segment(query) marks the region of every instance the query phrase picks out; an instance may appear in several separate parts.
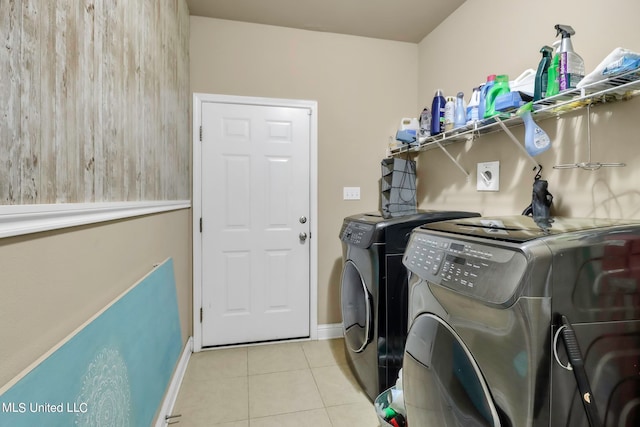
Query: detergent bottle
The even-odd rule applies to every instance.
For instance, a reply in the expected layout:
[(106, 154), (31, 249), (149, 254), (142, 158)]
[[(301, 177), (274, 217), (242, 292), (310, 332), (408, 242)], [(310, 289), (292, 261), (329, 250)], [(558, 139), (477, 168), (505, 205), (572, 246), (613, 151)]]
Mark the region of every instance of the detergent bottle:
[(479, 110), (480, 96), (481, 86), (473, 88), (472, 94), (470, 98), (469, 102), (467, 106), (466, 120), (467, 120), (466, 124), (468, 125), (476, 123), (479, 119)]
[(446, 101), (444, 97), (441, 89), (438, 89), (435, 94), (432, 103), (431, 113), (432, 115), (431, 123), (431, 127), (430, 131), (431, 135), (438, 135), (444, 131), (444, 117), (445, 107)]
[(483, 120), (485, 116), (486, 106), (486, 96), (488, 92), (495, 83), (496, 75), (492, 74), (487, 77), (487, 81), (481, 88), (480, 93), (480, 97), (478, 107), (478, 116), (479, 120)]
[(510, 92), (509, 83), (509, 79), (507, 75), (499, 75), (495, 78), (495, 82), (489, 90), (486, 95), (485, 100), (486, 105), (484, 114), (484, 118), (488, 118), (494, 116), (498, 113), (495, 108), (495, 101), (498, 95), (505, 94)]

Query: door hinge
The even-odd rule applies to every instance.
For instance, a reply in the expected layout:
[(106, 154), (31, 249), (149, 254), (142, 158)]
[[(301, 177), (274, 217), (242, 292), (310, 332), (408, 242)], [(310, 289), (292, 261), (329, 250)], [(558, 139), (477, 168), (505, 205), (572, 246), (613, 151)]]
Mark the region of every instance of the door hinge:
[(200, 311), (200, 323), (202, 323), (203, 319), (203, 309), (201, 306)]
[(202, 142), (203, 136), (203, 130), (202, 125), (200, 125), (199, 130), (199, 141)]
[(199, 220), (199, 229), (202, 234), (203, 228), (203, 221), (202, 216)]

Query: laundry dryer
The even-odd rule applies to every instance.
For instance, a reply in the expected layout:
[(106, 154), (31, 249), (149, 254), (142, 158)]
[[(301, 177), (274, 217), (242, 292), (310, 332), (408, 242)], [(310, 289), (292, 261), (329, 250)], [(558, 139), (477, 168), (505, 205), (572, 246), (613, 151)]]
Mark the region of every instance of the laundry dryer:
[(409, 318), (410, 323), (403, 364), (403, 385), (408, 424), (414, 426), (467, 426), (560, 427), (613, 426), (630, 427), (640, 425), (640, 222), (608, 220), (556, 218), (552, 223), (538, 225), (529, 216), (473, 218), (429, 224), (414, 230), (402, 261), (410, 272)]
[(341, 307), (347, 359), (356, 377), (371, 400), (395, 382), (402, 363), (407, 329), (407, 272), (402, 263), (402, 256), (412, 229), (429, 222), (480, 215), (476, 213), (452, 211), (435, 211), (423, 210), (404, 215), (386, 218), (378, 212), (358, 214), (345, 218), (339, 235), (343, 249), (343, 267), (341, 281)]

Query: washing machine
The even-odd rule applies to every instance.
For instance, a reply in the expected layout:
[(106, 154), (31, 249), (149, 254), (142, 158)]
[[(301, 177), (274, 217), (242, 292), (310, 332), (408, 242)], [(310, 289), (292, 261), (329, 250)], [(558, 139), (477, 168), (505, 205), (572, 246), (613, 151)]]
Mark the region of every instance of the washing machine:
[(403, 385), (408, 424), (412, 426), (460, 426), (567, 427), (604, 426), (631, 427), (640, 425), (640, 221), (558, 218), (546, 224), (538, 224), (529, 216), (474, 218), (430, 224), (414, 230), (402, 261), (409, 271), (409, 328), (403, 364)]
[(469, 212), (420, 210), (409, 214), (386, 218), (379, 212), (358, 214), (345, 218), (339, 235), (343, 249), (343, 267), (341, 281), (341, 306), (345, 344), (348, 361), (355, 376), (371, 400), (395, 382), (402, 363), (407, 329), (407, 272), (402, 263), (402, 256), (412, 229), (429, 222), (480, 215)]

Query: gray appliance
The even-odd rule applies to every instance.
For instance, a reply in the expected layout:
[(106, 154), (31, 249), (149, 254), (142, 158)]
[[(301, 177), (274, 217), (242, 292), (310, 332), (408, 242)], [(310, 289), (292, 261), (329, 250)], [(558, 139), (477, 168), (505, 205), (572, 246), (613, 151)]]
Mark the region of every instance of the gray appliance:
[(471, 212), (417, 210), (412, 213), (393, 217), (385, 217), (378, 212), (358, 214), (345, 218), (339, 235), (343, 249), (343, 267), (341, 281), (341, 307), (347, 359), (354, 374), (371, 400), (395, 382), (402, 363), (407, 329), (407, 272), (402, 263), (402, 257), (412, 229), (429, 222), (480, 215)]
[(640, 425), (640, 221), (558, 218), (540, 226), (527, 216), (473, 218), (429, 224), (414, 230), (402, 261), (410, 272), (409, 314), (410, 324), (403, 364), (403, 385), (408, 424), (412, 426), (531, 426), (560, 427), (613, 426), (630, 427)]

